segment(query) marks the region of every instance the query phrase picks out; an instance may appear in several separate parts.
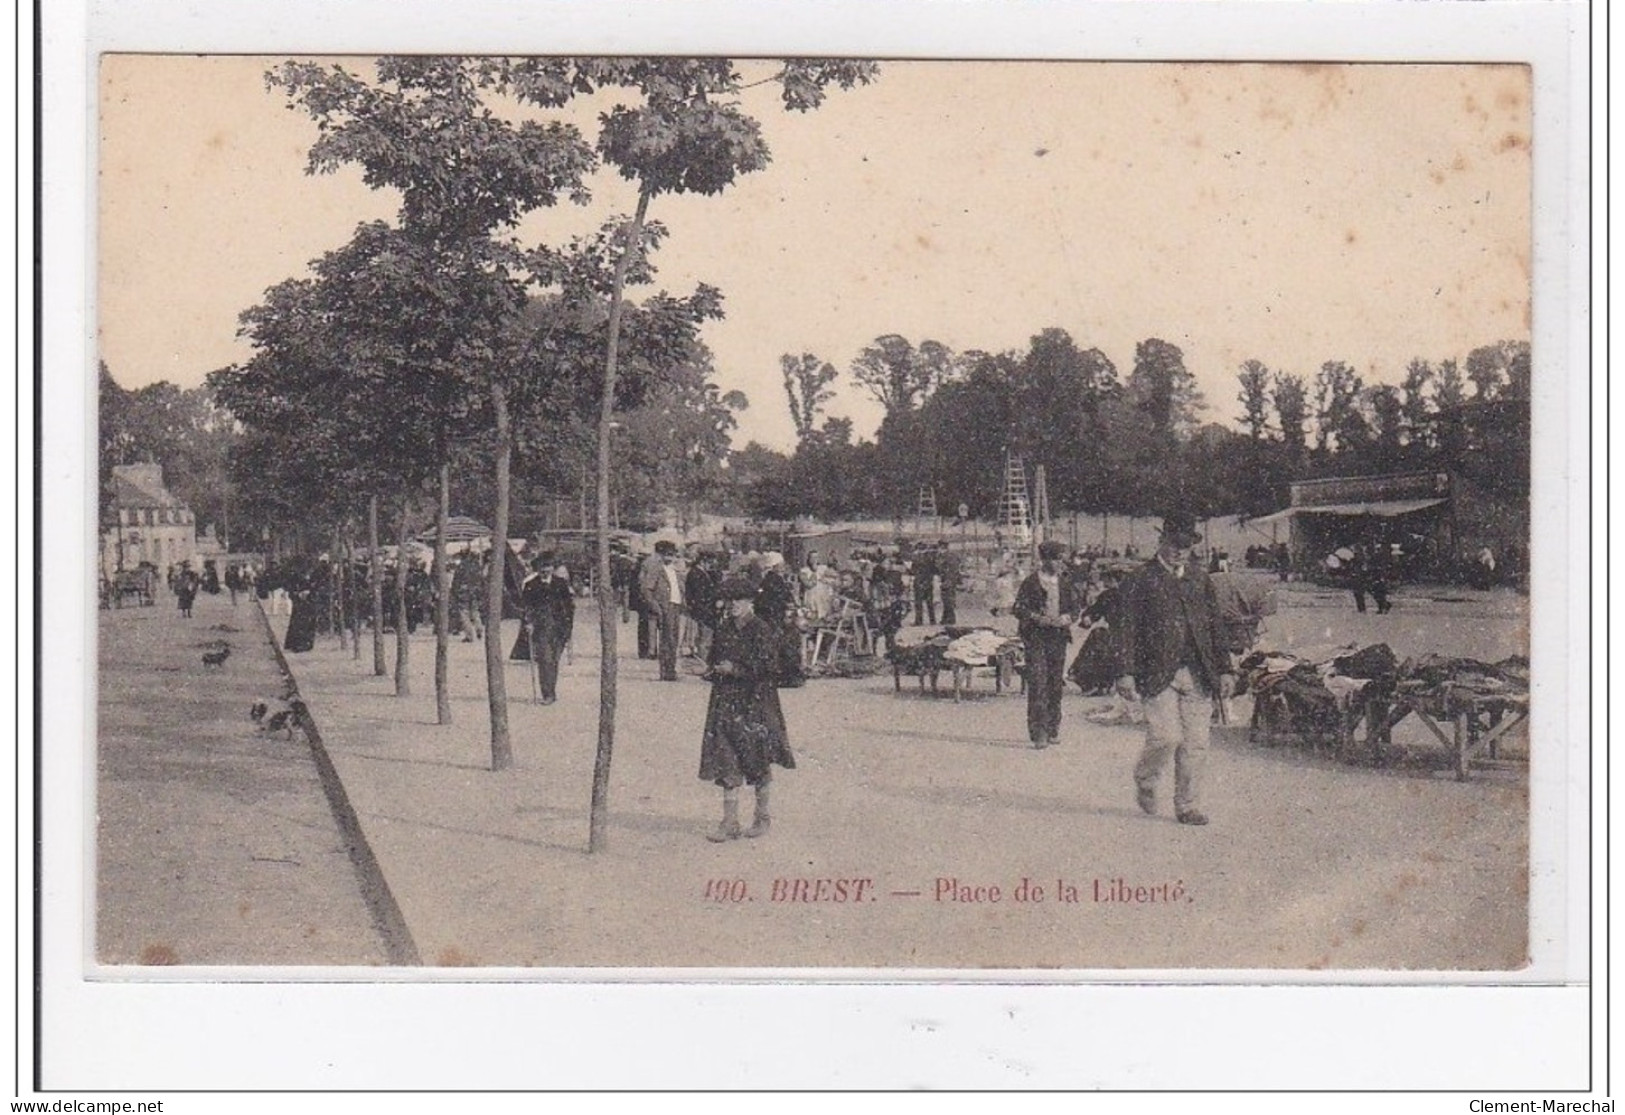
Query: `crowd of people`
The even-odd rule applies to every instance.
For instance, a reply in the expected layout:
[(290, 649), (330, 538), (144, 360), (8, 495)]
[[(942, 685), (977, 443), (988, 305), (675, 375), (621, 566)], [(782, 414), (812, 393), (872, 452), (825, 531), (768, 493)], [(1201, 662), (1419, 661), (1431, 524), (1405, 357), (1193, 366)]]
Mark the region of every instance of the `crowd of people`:
[[(701, 739), (700, 777), (721, 789), (723, 813), (711, 840), (760, 837), (769, 831), (771, 769), (796, 765), (777, 690), (806, 681), (806, 632), (834, 616), (862, 615), (871, 640), (863, 650), (880, 657), (907, 625), (960, 631), (961, 594), (971, 587), (996, 620), (1013, 623), (1022, 648), (1028, 738), (1041, 751), (1061, 743), (1062, 694), (1068, 682), (1114, 703), (1090, 719), (1139, 724), (1146, 738), (1132, 773), (1136, 801), (1148, 814), (1157, 812), (1164, 772), (1171, 767), (1173, 817), (1184, 825), (1208, 824), (1201, 802), (1202, 771), (1212, 719), (1221, 717), (1234, 685), (1234, 664), (1250, 650), (1272, 605), (1265, 578), (1234, 577), (1223, 549), (1196, 550), (1200, 538), (1189, 516), (1168, 514), (1149, 561), (1092, 546), (1074, 550), (1054, 541), (1042, 543), (1030, 567), (1024, 553), (969, 554), (940, 541), (900, 542), (825, 555), (809, 550), (792, 567), (781, 552), (659, 540), (645, 555), (615, 541), (610, 552), (611, 585), (621, 624), (635, 624), (637, 656), (656, 663), (661, 681), (680, 681), (680, 659), (697, 658), (712, 689)], [(369, 562), (361, 557), (348, 567), (323, 555), (286, 560), (264, 573), (232, 566), (221, 580), (213, 567), (171, 569), (169, 585), (187, 615), (198, 592), (253, 593), (290, 608), (285, 650), (309, 650), (320, 632), (373, 625)], [(588, 587), (561, 553), (527, 544), (506, 567), (505, 613), (522, 621), (508, 658), (532, 663), (533, 697), (543, 706), (557, 702), (560, 663), (571, 652), (577, 596)], [(380, 632), (404, 622), (409, 633), (431, 621), (435, 601), (432, 571), (408, 554), (404, 575), (393, 555), (384, 561)], [(454, 555), (448, 570), (451, 634), (476, 643), (496, 627), (485, 611), (489, 552)], [(1387, 546), (1358, 543), (1334, 554), (1362, 612), (1369, 597), (1379, 615), (1388, 612), (1392, 562)], [(1286, 571), (1278, 547), (1256, 547), (1244, 553), (1246, 566)], [(739, 793), (751, 786), (756, 812), (747, 826), (739, 815)]]

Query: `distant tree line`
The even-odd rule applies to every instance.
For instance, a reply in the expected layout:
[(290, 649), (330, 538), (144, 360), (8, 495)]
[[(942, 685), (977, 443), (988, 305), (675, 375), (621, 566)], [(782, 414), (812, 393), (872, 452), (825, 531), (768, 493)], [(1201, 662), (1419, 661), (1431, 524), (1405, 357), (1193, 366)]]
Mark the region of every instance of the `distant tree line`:
[(752, 443), (729, 456), (733, 494), (745, 511), (769, 519), (912, 518), (922, 489), (930, 489), (939, 510), (989, 517), (997, 513), (1006, 451), (1019, 455), (1030, 473), (1042, 463), (1051, 510), (1064, 513), (1154, 515), (1176, 505), (1199, 515), (1260, 515), (1285, 505), (1290, 481), (1318, 477), (1429, 469), (1448, 469), (1510, 505), (1529, 495), (1530, 355), (1528, 343), (1505, 341), (1474, 348), (1464, 361), (1414, 359), (1400, 385), (1366, 385), (1348, 362), (1327, 360), (1311, 379), (1249, 359), (1238, 368), (1235, 424), (1202, 420), (1208, 409), (1178, 347), (1157, 337), (1140, 342), (1126, 378), (1098, 348), (1083, 348), (1064, 330), (1051, 327), (1033, 337), (1025, 351), (955, 353), (938, 343), (885, 335), (863, 350), (847, 370), (850, 382), (879, 401), (884, 415), (873, 439), (854, 439), (850, 420), (823, 415), (842, 377), (833, 365), (809, 353), (783, 356), (781, 370), (798, 444), (787, 454)]

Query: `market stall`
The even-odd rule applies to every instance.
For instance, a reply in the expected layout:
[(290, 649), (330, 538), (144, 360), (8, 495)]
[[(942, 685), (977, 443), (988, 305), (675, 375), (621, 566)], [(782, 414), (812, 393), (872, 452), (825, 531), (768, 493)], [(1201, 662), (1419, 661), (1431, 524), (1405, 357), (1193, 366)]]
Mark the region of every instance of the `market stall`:
[(1444, 748), (1459, 779), (1465, 780), (1481, 752), (1498, 761), (1498, 746), (1512, 730), (1525, 723), (1529, 714), (1528, 665), (1524, 658), (1512, 658), (1493, 664), (1435, 655), (1400, 662), (1386, 644), (1376, 644), (1317, 662), (1277, 652), (1257, 652), (1241, 661), (1239, 673), (1242, 690), (1255, 698), (1249, 739), (1262, 745), (1297, 745), (1330, 752), (1341, 760), (1361, 756), (1382, 763), (1393, 759), (1393, 729), (1411, 716)]
[(992, 670), (996, 694), (1001, 693), (1019, 677), (1025, 665), (1024, 647), (1021, 641), (986, 627), (956, 627), (935, 629), (910, 629), (900, 633), (888, 654), (893, 667), (895, 691), (901, 692), (901, 679), (905, 674), (917, 677), (923, 693), (928, 679), (933, 694), (937, 693), (940, 674), (947, 673), (951, 676), (953, 698), (957, 703), (963, 693), (970, 691), (976, 669)]

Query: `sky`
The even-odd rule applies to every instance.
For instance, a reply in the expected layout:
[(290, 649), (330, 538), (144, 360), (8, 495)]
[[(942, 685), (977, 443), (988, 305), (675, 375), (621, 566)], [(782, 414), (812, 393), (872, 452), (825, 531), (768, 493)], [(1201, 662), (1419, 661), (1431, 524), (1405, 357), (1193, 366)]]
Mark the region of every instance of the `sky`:
[[(884, 63), (875, 85), (833, 94), (817, 112), (784, 113), (769, 86), (746, 90), (741, 103), (761, 120), (773, 162), (715, 198), (658, 197), (649, 214), (669, 227), (655, 286), (680, 294), (702, 281), (722, 289), (726, 318), (705, 327), (720, 386), (749, 396), (735, 439), (788, 448), (794, 439), (778, 358), (809, 351), (843, 371), (829, 414), (851, 417), (860, 436), (873, 432), (881, 411), (845, 371), (864, 346), (888, 333), (956, 349), (1015, 350), (1051, 326), (1106, 354), (1126, 379), (1137, 342), (1153, 336), (1178, 344), (1208, 403), (1204, 420), (1236, 424), (1236, 371), (1247, 358), (1309, 379), (1325, 360), (1346, 360), (1368, 382), (1399, 382), (1410, 359), (1461, 359), (1478, 344), (1531, 338), (1531, 85), (1526, 67), (1489, 65), (1349, 65), (907, 61)], [(325, 251), (341, 246), (359, 222), (395, 214), (395, 195), (369, 190), (354, 170), (313, 177), (303, 171), (315, 125), (263, 85), (274, 58), (107, 54), (101, 61), (97, 209), (99, 355), (127, 388), (165, 379), (188, 387), (250, 353), (236, 335), (238, 314)], [(594, 180), (592, 205), (540, 211), (519, 229), (526, 241), (561, 243), (634, 206), (631, 186), (606, 172)]]

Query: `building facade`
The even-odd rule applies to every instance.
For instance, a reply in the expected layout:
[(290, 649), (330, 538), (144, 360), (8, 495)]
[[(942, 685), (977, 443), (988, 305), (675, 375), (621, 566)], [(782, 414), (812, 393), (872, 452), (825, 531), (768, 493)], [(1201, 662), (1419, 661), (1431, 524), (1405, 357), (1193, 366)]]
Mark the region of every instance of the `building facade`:
[(131, 464), (113, 466), (114, 496), (111, 513), (114, 521), (104, 525), (101, 548), (101, 567), (104, 576), (110, 576), (122, 569), (134, 569), (147, 562), (162, 573), (171, 566), (193, 561), (199, 553), (193, 512), (164, 486), (161, 466), (157, 464)]

